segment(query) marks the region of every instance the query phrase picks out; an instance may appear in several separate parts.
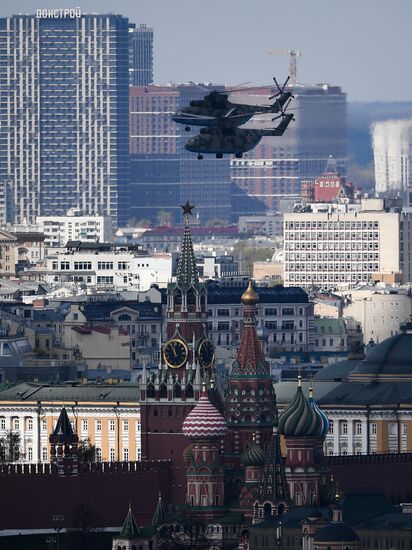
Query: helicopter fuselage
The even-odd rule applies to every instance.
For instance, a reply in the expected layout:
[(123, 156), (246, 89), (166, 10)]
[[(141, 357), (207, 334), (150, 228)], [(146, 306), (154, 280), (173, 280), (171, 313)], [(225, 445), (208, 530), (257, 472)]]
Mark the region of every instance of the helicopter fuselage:
[(262, 134), (259, 131), (234, 128), (230, 131), (223, 131), (217, 128), (203, 128), (200, 134), (188, 140), (185, 146), (185, 150), (201, 154), (233, 154), (246, 152), (254, 148), (262, 138)]

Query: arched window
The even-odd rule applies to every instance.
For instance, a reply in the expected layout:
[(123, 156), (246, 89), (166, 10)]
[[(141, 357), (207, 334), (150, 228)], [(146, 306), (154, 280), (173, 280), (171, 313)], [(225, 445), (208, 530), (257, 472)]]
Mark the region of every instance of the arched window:
[(193, 386), (190, 384), (189, 383), (186, 387), (185, 393), (185, 397), (188, 398), (193, 398), (194, 394), (193, 390)]
[(263, 509), (264, 517), (270, 517), (272, 514), (272, 507), (270, 503), (265, 503)]
[(132, 319), (130, 315), (128, 314), (122, 314), (118, 317), (118, 321), (131, 321)]
[(180, 384), (175, 384), (173, 390), (173, 397), (176, 398), (180, 398), (182, 392)]
[(166, 398), (167, 396), (167, 389), (166, 384), (162, 383), (159, 388), (159, 398)]
[(150, 383), (147, 387), (147, 397), (150, 398), (154, 398), (155, 396), (155, 390), (154, 385)]

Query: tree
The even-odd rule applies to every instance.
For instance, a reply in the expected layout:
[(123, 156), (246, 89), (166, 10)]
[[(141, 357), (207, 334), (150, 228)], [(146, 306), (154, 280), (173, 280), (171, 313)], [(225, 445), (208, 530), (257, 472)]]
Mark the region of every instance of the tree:
[(159, 533), (159, 550), (184, 550), (198, 547), (209, 547), (207, 539), (207, 525), (195, 512), (185, 507), (178, 515), (179, 519), (176, 519), (173, 523), (167, 524), (161, 527)]
[(6, 433), (4, 437), (0, 438), (0, 463), (11, 463), (19, 461), (22, 457), (21, 446), (21, 442), (20, 433), (9, 430)]
[(93, 463), (97, 461), (96, 446), (92, 445), (89, 439), (85, 440), (81, 440), (78, 445), (78, 459), (79, 463)]
[(72, 523), (73, 527), (69, 532), (70, 548), (78, 550), (92, 550), (101, 548), (101, 541), (95, 536), (100, 532), (99, 525), (101, 525), (101, 521), (92, 508), (87, 504), (82, 502), (73, 510)]

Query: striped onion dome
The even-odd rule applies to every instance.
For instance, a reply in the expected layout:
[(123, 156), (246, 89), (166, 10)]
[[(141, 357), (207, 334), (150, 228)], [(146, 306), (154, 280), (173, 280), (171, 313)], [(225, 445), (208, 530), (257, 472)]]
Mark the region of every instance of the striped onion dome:
[(298, 380), (298, 387), (295, 395), (288, 407), (282, 414), (279, 419), (278, 429), (280, 433), (287, 437), (321, 437), (324, 427), (323, 421), (320, 415), (310, 406), (309, 402), (303, 394), (301, 384), (301, 378), (299, 375)]
[(208, 398), (205, 386), (203, 386), (203, 390), (199, 401), (183, 422), (183, 434), (188, 437), (197, 438), (221, 437), (225, 434), (227, 427), (224, 418), (221, 414), (211, 403)]
[(261, 448), (254, 440), (251, 445), (242, 453), (241, 458), (242, 463), (245, 467), (250, 466), (263, 466), (265, 461), (265, 454), (262, 448)]
[(330, 423), (329, 419), (325, 412), (321, 410), (317, 403), (316, 402), (313, 397), (313, 389), (311, 386), (309, 389), (309, 404), (312, 409), (319, 415), (322, 421), (322, 431), (320, 435), (321, 438), (323, 439), (329, 431)]

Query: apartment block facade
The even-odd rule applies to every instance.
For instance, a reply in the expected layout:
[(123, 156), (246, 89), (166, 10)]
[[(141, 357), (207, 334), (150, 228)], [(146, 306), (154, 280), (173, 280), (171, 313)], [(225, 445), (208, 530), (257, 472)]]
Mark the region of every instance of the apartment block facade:
[(353, 288), (359, 284), (371, 281), (374, 274), (402, 273), (403, 282), (411, 281), (412, 265), (411, 247), (412, 231), (412, 214), (404, 212), (396, 208), (387, 208), (384, 199), (364, 199), (361, 205), (312, 205), (311, 212), (296, 212), (284, 215), (284, 245), (285, 255), (284, 264), (285, 286), (298, 285), (304, 287), (318, 286), (324, 289), (333, 289), (338, 287)]
[[(38, 10), (37, 15), (17, 15), (0, 19), (0, 179), (7, 178), (13, 182), (16, 222), (34, 221), (37, 216), (64, 216), (69, 208), (79, 208), (87, 214), (107, 214), (117, 224), (120, 205), (127, 203), (128, 157), (128, 19), (118, 15), (82, 15), (74, 10)], [(74, 11), (76, 15), (67, 15), (66, 11)]]

